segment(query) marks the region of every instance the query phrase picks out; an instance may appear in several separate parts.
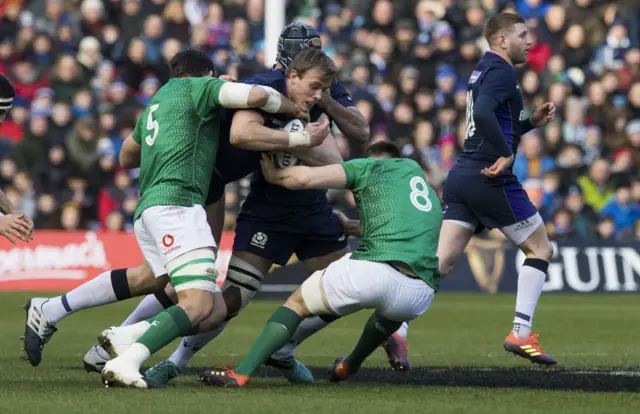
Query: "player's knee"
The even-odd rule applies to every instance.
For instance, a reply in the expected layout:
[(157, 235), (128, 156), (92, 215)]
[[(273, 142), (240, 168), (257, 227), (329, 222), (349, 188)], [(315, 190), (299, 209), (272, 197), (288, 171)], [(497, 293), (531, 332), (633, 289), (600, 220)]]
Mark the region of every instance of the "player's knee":
[(232, 255), (229, 265), (226, 278), (222, 288), (224, 292), (225, 301), (228, 308), (228, 316), (236, 316), (253, 298), (261, 288), (262, 281), (264, 278), (264, 274), (247, 262)]
[(552, 259), (554, 252), (554, 248), (551, 242), (548, 241), (539, 247), (533, 250), (531, 257), (540, 259), (548, 262)]
[(214, 301), (212, 293), (210, 292), (198, 289), (188, 289), (190, 290), (185, 290), (178, 293), (180, 299), (179, 304), (188, 316), (190, 320), (194, 325), (199, 324), (211, 317), (214, 311)]

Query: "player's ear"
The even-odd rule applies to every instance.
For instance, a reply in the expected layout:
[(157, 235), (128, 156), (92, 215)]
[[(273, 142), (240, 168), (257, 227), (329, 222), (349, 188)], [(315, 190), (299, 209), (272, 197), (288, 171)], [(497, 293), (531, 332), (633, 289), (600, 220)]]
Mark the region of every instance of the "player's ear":
[(299, 76), (298, 72), (294, 69), (287, 69), (287, 77), (290, 79), (298, 79), (299, 77)]

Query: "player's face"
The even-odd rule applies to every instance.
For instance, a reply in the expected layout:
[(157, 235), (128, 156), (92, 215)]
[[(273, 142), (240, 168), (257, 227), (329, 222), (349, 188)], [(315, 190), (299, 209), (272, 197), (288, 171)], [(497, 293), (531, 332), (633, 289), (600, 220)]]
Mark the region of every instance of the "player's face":
[(318, 69), (312, 68), (300, 76), (295, 70), (291, 72), (289, 79), (288, 86), (289, 97), (297, 104), (308, 111), (321, 100), (323, 91), (331, 86), (331, 83), (323, 78), (323, 72)]
[(522, 22), (514, 25), (511, 31), (505, 36), (505, 40), (507, 47), (507, 53), (509, 57), (514, 65), (525, 63), (527, 59), (529, 49), (532, 45), (532, 41), (528, 33), (527, 27)]

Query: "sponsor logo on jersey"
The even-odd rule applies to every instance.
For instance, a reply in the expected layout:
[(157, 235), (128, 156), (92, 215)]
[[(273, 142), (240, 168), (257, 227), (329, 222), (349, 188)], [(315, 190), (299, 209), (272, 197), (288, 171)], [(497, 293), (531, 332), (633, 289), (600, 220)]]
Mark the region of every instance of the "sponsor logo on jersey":
[(162, 241), (163, 244), (165, 248), (168, 248), (172, 246), (174, 242), (174, 238), (172, 235), (168, 234), (167, 234), (163, 236)]
[(346, 241), (346, 236), (345, 234), (341, 234), (343, 235), (337, 240), (340, 242), (344, 241), (345, 239)]
[(468, 84), (474, 84), (478, 79), (482, 73), (482, 71), (473, 71), (470, 77)]
[(264, 248), (268, 240), (268, 238), (266, 234), (262, 232), (258, 232), (253, 235), (253, 236), (251, 240), (251, 245), (255, 247)]
[(154, 321), (149, 325), (154, 326), (160, 326), (160, 325), (159, 321), (155, 320), (157, 321)]

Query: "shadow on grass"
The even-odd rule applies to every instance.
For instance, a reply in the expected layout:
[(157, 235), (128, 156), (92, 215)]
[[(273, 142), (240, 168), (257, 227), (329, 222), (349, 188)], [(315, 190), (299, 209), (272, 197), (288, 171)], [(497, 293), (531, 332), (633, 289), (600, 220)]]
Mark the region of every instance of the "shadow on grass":
[[(581, 368), (546, 368), (537, 366), (532, 368), (494, 367), (417, 367), (408, 372), (397, 372), (381, 368), (363, 368), (346, 382), (350, 386), (395, 385), (502, 388), (521, 388), (594, 392), (640, 392), (640, 368), (599, 368), (595, 369)], [(326, 385), (327, 368), (319, 367), (309, 367), (316, 379), (316, 385)], [(262, 367), (255, 377), (276, 378), (282, 377), (276, 369)], [(206, 368), (189, 368), (186, 374), (197, 374)], [(281, 386), (290, 386), (283, 382)], [(270, 383), (270, 387), (275, 385)]]

